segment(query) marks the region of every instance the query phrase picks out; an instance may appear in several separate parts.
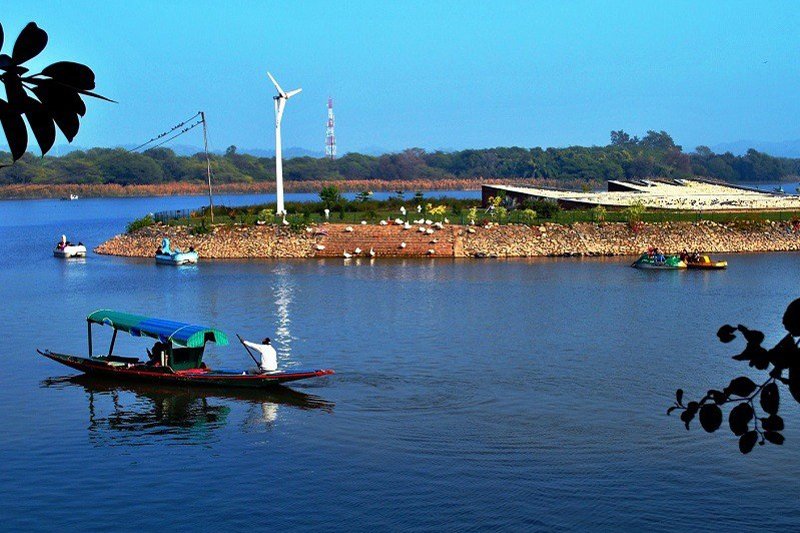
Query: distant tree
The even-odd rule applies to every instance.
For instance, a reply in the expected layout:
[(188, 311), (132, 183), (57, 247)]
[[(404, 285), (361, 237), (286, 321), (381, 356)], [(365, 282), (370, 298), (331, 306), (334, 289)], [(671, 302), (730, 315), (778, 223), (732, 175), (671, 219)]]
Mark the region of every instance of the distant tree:
[(622, 130), (618, 130), (616, 131), (611, 131), (610, 138), (612, 146), (624, 146), (630, 143), (631, 139), (630, 135)]
[(344, 199), (340, 192), (338, 188), (334, 186), (326, 186), (321, 189), (319, 195), (321, 200), (327, 209), (331, 209), (339, 205), (343, 204)]
[(695, 152), (697, 156), (704, 159), (708, 159), (714, 156), (714, 152), (707, 146), (702, 145), (695, 147)]
[(675, 145), (675, 144), (672, 138), (667, 132), (663, 131), (657, 132), (653, 130), (649, 130), (639, 143), (642, 147), (646, 149), (661, 150), (665, 151), (677, 148), (679, 151), (682, 147)]
[(225, 157), (230, 157), (236, 155), (237, 151), (237, 147), (234, 145), (232, 145), (225, 149)]
[[(54, 144), (57, 127), (71, 143), (80, 128), (79, 118), (85, 115), (86, 107), (80, 95), (110, 100), (90, 91), (95, 88), (94, 72), (84, 64), (65, 61), (57, 62), (44, 68), (40, 73), (28, 75), (29, 69), (22, 65), (41, 53), (47, 45), (48, 34), (31, 21), (22, 30), (13, 47), (11, 55), (0, 54), (0, 79), (5, 87), (6, 100), (0, 99), (0, 120), (11, 151), (12, 160), (17, 161), (24, 155), (28, 145), (28, 136), (24, 116), (44, 156)], [(3, 30), (0, 24), (0, 50), (3, 44)]]

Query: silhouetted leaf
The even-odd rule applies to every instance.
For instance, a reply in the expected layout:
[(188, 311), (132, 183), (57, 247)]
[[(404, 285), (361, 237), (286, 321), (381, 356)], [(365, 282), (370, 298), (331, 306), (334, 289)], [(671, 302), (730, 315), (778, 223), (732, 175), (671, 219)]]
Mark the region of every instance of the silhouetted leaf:
[(43, 105), (31, 99), (28, 105), (28, 109), (25, 114), (43, 155), (47, 153), (54, 143), (56, 134), (55, 126), (53, 120), (49, 115)]
[(46, 79), (33, 79), (29, 82), (35, 85), (31, 90), (42, 103), (51, 111), (61, 109), (67, 109), (72, 110), (80, 116), (84, 116), (86, 109), (85, 105), (82, 100), (77, 91), (69, 87), (57, 83), (52, 80)]
[(741, 436), (739, 440), (739, 448), (742, 454), (747, 454), (752, 450), (756, 443), (758, 439), (758, 434), (754, 431), (748, 431)]
[(2, 24), (0, 24), (0, 49), (2, 49), (2, 46), (4, 42), (4, 34)]
[(789, 367), (788, 385), (789, 390), (793, 398), (800, 404), (800, 366), (796, 363)]
[(681, 413), (680, 418), (684, 423), (687, 430), (689, 430), (689, 426), (690, 422), (694, 419), (695, 413), (691, 411), (687, 410), (685, 410)]
[(798, 349), (791, 335), (786, 335), (781, 341), (768, 351), (768, 357), (770, 362), (777, 368), (788, 368), (792, 360), (800, 359), (800, 349)]
[(741, 397), (746, 397), (753, 393), (756, 390), (757, 386), (752, 380), (744, 376), (740, 376), (732, 380), (726, 390), (729, 395), (735, 395)]
[(719, 405), (723, 404), (727, 400), (727, 396), (721, 391), (717, 390), (709, 390), (707, 394), (715, 403)]
[(667, 415), (669, 415), (675, 410), (680, 408), (677, 406), (672, 406), (667, 409)]
[(24, 90), (22, 83), (18, 77), (6, 75), (3, 79), (3, 81), (9, 106), (18, 112), (17, 114), (21, 114), (28, 99), (28, 97)]
[(752, 419), (754, 414), (752, 409), (749, 404), (743, 402), (732, 409), (729, 415), (729, 425), (732, 432), (737, 436), (743, 435), (749, 428), (749, 424)]
[(70, 143), (78, 133), (80, 125), (78, 116), (75, 112), (64, 110), (51, 110), (51, 115), (59, 129), (60, 129)]
[(792, 336), (800, 336), (800, 299), (797, 299), (790, 303), (785, 312), (782, 321), (785, 328)]
[(751, 330), (740, 324), (736, 328), (741, 331), (746, 340), (747, 340), (748, 344), (759, 345), (763, 342), (764, 338), (764, 334), (760, 331), (755, 330)]
[(676, 400), (677, 404), (682, 406), (683, 405), (682, 401), (684, 393), (685, 392), (681, 389), (677, 389), (676, 394)]
[(716, 404), (704, 404), (699, 411), (699, 421), (704, 430), (710, 433), (716, 431), (721, 426), (722, 420), (722, 412)]
[(48, 41), (48, 37), (46, 32), (38, 27), (35, 22), (30, 22), (23, 28), (14, 45), (12, 53), (12, 58), (15, 64), (19, 65), (38, 55), (45, 47)]
[(717, 335), (721, 342), (728, 343), (735, 339), (734, 333), (737, 329), (735, 327), (726, 324), (719, 328)]
[(762, 390), (760, 394), (760, 403), (763, 410), (767, 413), (771, 415), (777, 414), (779, 407), (779, 391), (778, 386), (774, 383), (768, 383)]
[(768, 441), (774, 444), (778, 445), (782, 445), (785, 439), (781, 433), (776, 432), (772, 431), (764, 432), (764, 438)]
[(762, 428), (766, 431), (782, 431), (784, 428), (784, 423), (782, 418), (778, 415), (771, 415), (768, 417), (762, 419)]
[(0, 106), (0, 120), (12, 154), (12, 159), (15, 161), (23, 156), (27, 147), (27, 132), (24, 121), (21, 116), (8, 110), (8, 106), (4, 101)]
[(41, 74), (48, 76), (60, 83), (65, 84), (80, 90), (90, 90), (95, 88), (95, 76), (92, 70), (88, 66), (78, 63), (66, 61), (50, 64), (42, 70)]

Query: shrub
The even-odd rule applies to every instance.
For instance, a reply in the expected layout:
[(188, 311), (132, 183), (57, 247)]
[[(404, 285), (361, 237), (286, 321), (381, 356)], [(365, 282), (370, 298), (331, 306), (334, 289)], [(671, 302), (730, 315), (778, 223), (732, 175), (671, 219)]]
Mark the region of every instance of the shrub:
[(472, 206), (468, 211), (467, 218), (468, 218), (467, 222), (470, 224), (475, 224), (475, 219), (477, 218), (478, 214), (478, 210), (476, 206)]
[(525, 209), (519, 212), (519, 219), (520, 223), (525, 224), (531, 225), (535, 223), (538, 217), (537, 212), (531, 209)]
[(146, 227), (152, 226), (155, 222), (153, 215), (149, 214), (131, 222), (126, 226), (126, 232), (129, 234)]
[(606, 217), (607, 211), (605, 207), (601, 205), (597, 205), (597, 206), (591, 209), (593, 219), (598, 222), (604, 222)]
[(257, 221), (265, 223), (274, 223), (274, 211), (268, 208), (264, 208), (259, 211), (257, 215)]
[(643, 215), (645, 211), (644, 205), (640, 202), (633, 203), (623, 211), (623, 213), (627, 222), (632, 225), (641, 221)]

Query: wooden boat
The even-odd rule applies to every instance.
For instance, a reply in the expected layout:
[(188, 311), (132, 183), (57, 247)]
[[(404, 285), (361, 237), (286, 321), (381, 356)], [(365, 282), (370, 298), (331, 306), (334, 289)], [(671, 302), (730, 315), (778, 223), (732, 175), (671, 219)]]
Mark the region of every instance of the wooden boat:
[[(262, 373), (242, 370), (236, 371), (210, 369), (202, 360), (206, 344), (210, 342), (223, 346), (228, 344), (227, 336), (218, 329), (109, 310), (100, 310), (88, 315), (88, 358), (44, 350), (36, 350), (42, 355), (64, 365), (88, 374), (123, 380), (131, 380), (170, 384), (223, 387), (260, 388), (272, 387), (277, 384), (333, 374), (333, 370), (327, 369), (291, 370)], [(127, 332), (133, 336), (154, 338), (158, 341), (148, 361), (113, 354), (116, 338), (119, 331)], [(93, 356), (92, 328), (95, 324), (111, 326), (114, 330), (107, 355)]]
[(696, 260), (692, 260), (691, 257), (687, 262), (687, 267), (690, 269), (703, 269), (712, 270), (727, 269), (727, 261), (715, 261), (711, 260), (709, 256), (703, 255)]
[(678, 257), (674, 255), (668, 256), (664, 256), (663, 260), (659, 260), (656, 256), (651, 256), (647, 253), (643, 253), (631, 266), (635, 268), (655, 270), (672, 270), (683, 269), (687, 267), (687, 264)]

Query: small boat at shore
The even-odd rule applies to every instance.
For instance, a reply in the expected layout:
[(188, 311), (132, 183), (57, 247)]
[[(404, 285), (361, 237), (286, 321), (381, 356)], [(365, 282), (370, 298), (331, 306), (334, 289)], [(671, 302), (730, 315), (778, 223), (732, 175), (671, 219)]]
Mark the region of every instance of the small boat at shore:
[(681, 260), (679, 256), (674, 255), (666, 256), (651, 255), (647, 253), (643, 253), (631, 266), (635, 268), (654, 270), (675, 270), (687, 268), (687, 264)]
[(182, 252), (180, 249), (170, 250), (170, 242), (168, 238), (163, 238), (161, 244), (161, 245), (157, 250), (155, 256), (156, 263), (160, 264), (178, 266), (188, 264), (197, 264), (199, 255), (191, 246), (188, 252)]
[(68, 241), (65, 235), (61, 235), (61, 240), (56, 246), (53, 251), (54, 257), (61, 258), (79, 258), (86, 257), (87, 251), (85, 245), (81, 242), (74, 244)]
[(692, 269), (719, 270), (726, 269), (728, 265), (727, 261), (715, 261), (706, 255), (702, 255), (695, 258), (689, 258), (686, 262), (687, 268)]
[[(209, 368), (202, 360), (207, 342), (223, 346), (228, 344), (227, 336), (219, 330), (207, 327), (109, 310), (99, 310), (88, 315), (88, 357), (58, 353), (47, 350), (36, 350), (40, 355), (87, 374), (122, 380), (130, 380), (180, 385), (247, 388), (266, 388), (282, 383), (334, 374), (333, 370), (327, 369), (292, 370), (271, 372), (216, 370)], [(154, 353), (148, 351), (149, 361), (142, 361), (135, 357), (118, 356), (113, 353), (118, 331), (126, 332), (135, 337), (149, 337), (158, 341), (154, 347)], [(107, 325), (113, 327), (113, 333), (107, 354), (100, 356), (93, 355), (92, 325)]]

